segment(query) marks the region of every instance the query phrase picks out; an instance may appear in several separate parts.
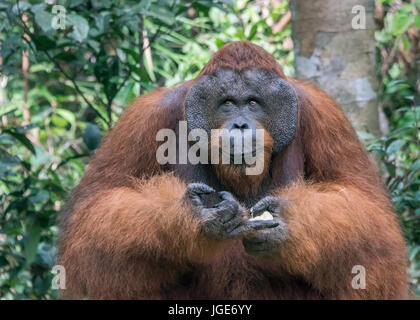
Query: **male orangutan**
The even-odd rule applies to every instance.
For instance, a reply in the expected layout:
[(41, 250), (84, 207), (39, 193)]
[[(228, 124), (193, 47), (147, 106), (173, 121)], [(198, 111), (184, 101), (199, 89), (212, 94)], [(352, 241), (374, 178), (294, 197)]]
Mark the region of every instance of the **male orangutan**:
[[(62, 219), (59, 246), (59, 263), (66, 268), (66, 289), (62, 293), (62, 298), (125, 299), (378, 299), (407, 297), (405, 244), (388, 196), (375, 169), (369, 160), (351, 125), (335, 102), (323, 91), (285, 76), (273, 57), (262, 48), (248, 42), (232, 42), (220, 49), (196, 78), (172, 89), (160, 88), (136, 99), (109, 133), (91, 161), (84, 177), (69, 199)], [(155, 153), (162, 143), (156, 140), (157, 132), (165, 127), (178, 133), (178, 123), (185, 120), (189, 130), (236, 129), (264, 129), (264, 170), (258, 175), (245, 175), (246, 164), (227, 163), (211, 164), (159, 164)], [(354, 266), (362, 266), (365, 271), (365, 285), (354, 286)], [(272, 220), (250, 220), (251, 215), (257, 217), (267, 211), (273, 216)]]

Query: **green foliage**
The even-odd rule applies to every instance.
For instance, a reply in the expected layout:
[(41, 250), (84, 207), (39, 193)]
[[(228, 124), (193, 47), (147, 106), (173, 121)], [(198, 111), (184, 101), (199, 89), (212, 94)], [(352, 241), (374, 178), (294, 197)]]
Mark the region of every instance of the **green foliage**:
[(420, 148), (419, 144), (420, 134), (420, 106), (410, 106), (411, 101), (407, 101), (407, 106), (400, 107), (393, 115), (390, 120), (392, 129), (389, 134), (379, 139), (368, 145), (368, 150), (378, 154), (383, 163), (386, 173), (386, 184), (389, 190), (395, 207), (400, 216), (402, 225), (408, 244), (410, 244), (409, 250), (410, 268), (409, 270), (412, 281), (413, 288), (418, 296), (420, 292), (419, 282), (420, 277), (420, 167)]
[[(49, 271), (54, 264), (55, 247), (54, 242), (57, 232), (56, 221), (56, 203), (66, 196), (66, 184), (65, 173), (61, 176), (61, 171), (53, 168), (54, 161), (41, 146), (34, 147), (24, 134), (28, 128), (19, 127), (0, 127), (0, 199), (1, 203), (0, 212), (0, 296), (7, 299), (40, 298), (55, 298), (55, 293), (49, 290), (52, 276)], [(73, 167), (75, 176), (81, 176), (81, 168)]]
[(380, 93), (383, 109), (389, 122), (389, 131), (387, 135), (369, 144), (368, 149), (378, 155), (382, 161), (385, 173), (385, 180), (397, 211), (400, 215), (400, 219), (409, 248), (408, 256), (410, 261), (409, 270), (412, 288), (416, 294), (420, 296), (420, 143), (420, 98), (418, 89), (420, 84), (418, 76), (420, 70), (419, 66), (418, 53), (415, 49), (419, 42), (419, 38), (412, 35), (419, 32), (420, 11), (420, 1), (400, 2), (393, 0), (382, 0), (385, 6), (384, 29), (376, 31), (377, 46), (382, 56), (381, 71), (382, 84)]

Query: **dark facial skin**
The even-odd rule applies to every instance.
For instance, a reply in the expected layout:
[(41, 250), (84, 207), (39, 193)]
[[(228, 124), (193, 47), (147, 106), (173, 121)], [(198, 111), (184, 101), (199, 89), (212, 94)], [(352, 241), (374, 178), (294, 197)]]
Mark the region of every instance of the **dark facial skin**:
[(278, 152), (285, 148), (294, 138), (297, 125), (297, 100), (293, 90), (286, 81), (273, 72), (261, 69), (249, 69), (238, 72), (227, 69), (220, 69), (211, 75), (204, 75), (191, 89), (187, 96), (185, 105), (187, 122), (189, 129), (202, 128), (210, 135), (210, 129), (257, 129), (257, 123), (268, 131), (274, 141), (273, 152)]
[[(187, 96), (185, 104), (186, 116), (189, 130), (200, 128), (206, 131), (210, 138), (211, 129), (251, 129), (264, 128), (271, 136), (274, 141), (273, 153), (278, 153), (288, 146), (295, 136), (297, 125), (297, 101), (294, 91), (286, 81), (273, 72), (260, 69), (249, 69), (238, 72), (227, 69), (220, 69), (211, 75), (204, 75), (191, 89)], [(285, 200), (268, 196), (263, 198), (249, 209), (254, 217), (268, 211), (274, 216), (273, 220), (265, 221), (259, 221), (243, 220), (244, 209), (229, 192), (223, 191), (218, 193), (207, 185), (200, 183), (192, 183), (187, 187), (186, 197), (199, 219), (203, 221), (203, 230), (210, 236), (223, 239), (242, 236), (245, 249), (249, 254), (258, 255), (265, 255), (275, 251), (278, 247), (287, 237), (287, 228), (280, 216), (283, 209), (288, 204)], [(216, 204), (205, 202), (205, 195), (216, 194)]]

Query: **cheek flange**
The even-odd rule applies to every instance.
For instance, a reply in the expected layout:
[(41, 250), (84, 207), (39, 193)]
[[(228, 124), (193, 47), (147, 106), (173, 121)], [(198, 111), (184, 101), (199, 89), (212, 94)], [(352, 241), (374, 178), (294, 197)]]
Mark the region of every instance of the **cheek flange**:
[(274, 140), (274, 146), (273, 148), (274, 152), (278, 152), (284, 149), (288, 145), (289, 145), (295, 136), (298, 122), (298, 103), (297, 98), (293, 89), (284, 79), (278, 77), (267, 86), (264, 88), (265, 93), (263, 93), (266, 98), (268, 110), (267, 112), (269, 116), (266, 130), (267, 129), (271, 134)]
[(217, 102), (217, 97), (220, 97), (220, 89), (215, 77), (208, 75), (203, 75), (198, 81), (190, 90), (186, 98), (185, 105), (185, 111), (187, 124), (189, 130), (198, 129), (204, 129), (209, 135), (214, 123), (212, 113), (214, 106)]

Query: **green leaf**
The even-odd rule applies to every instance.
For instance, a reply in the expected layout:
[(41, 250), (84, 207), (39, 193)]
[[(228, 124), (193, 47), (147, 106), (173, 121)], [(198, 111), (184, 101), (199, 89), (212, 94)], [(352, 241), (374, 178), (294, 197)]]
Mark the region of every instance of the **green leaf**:
[(126, 105), (135, 98), (134, 88), (135, 84), (134, 82), (130, 82), (124, 86), (119, 92), (117, 96), (119, 100), (120, 98), (121, 100), (123, 105)]
[(42, 146), (39, 145), (34, 147), (36, 152), (35, 154), (31, 156), (30, 161), (31, 166), (36, 169), (42, 167), (46, 165), (50, 162), (51, 158), (51, 155), (48, 154)]
[(1, 166), (8, 167), (13, 167), (19, 164), (20, 164), (21, 160), (17, 157), (13, 155), (9, 154), (5, 154), (4, 156), (0, 157), (0, 162)]
[(24, 242), (24, 255), (26, 259), (26, 262), (28, 265), (32, 263), (35, 259), (37, 249), (41, 234), (42, 229), (41, 228), (38, 224), (31, 221), (32, 219), (28, 221), (27, 226), (27, 231), (25, 234), (23, 242)]
[(149, 10), (141, 10), (141, 13), (147, 16), (150, 16), (155, 18), (163, 22), (168, 25), (170, 25), (174, 24), (175, 20), (175, 18), (174, 14), (164, 7), (156, 5), (151, 5)]
[(415, 23), (418, 29), (420, 29), (420, 15), (415, 15), (414, 20)]
[(151, 2), (150, 4), (150, 0), (142, 0), (137, 4), (135, 5), (130, 7), (130, 12), (137, 14), (142, 13), (150, 8)]
[(55, 111), (56, 113), (66, 120), (72, 125), (75, 125), (76, 121), (76, 117), (75, 116), (72, 112), (65, 109), (59, 108), (58, 107)]
[(414, 260), (415, 256), (416, 257), (419, 252), (420, 254), (420, 245), (416, 246), (414, 246), (410, 248), (409, 253), (409, 259), (410, 261)]
[(403, 140), (398, 139), (398, 140), (393, 141), (388, 147), (386, 151), (387, 154), (390, 155), (396, 153), (399, 149), (400, 151), (401, 147), (405, 144), (405, 141)]
[(6, 135), (0, 135), (0, 144), (7, 145), (11, 145), (15, 143), (15, 141), (10, 135), (4, 134)]
[(389, 14), (386, 19), (388, 26), (389, 30), (394, 36), (398, 36), (402, 34), (408, 30), (414, 18), (410, 16), (398, 12), (394, 14)]
[(415, 171), (420, 170), (420, 160), (417, 160), (411, 165), (410, 170)]
[(220, 49), (225, 43), (222, 39), (218, 38), (216, 38), (215, 42), (218, 49)]
[(87, 147), (91, 150), (93, 150), (97, 148), (100, 143), (101, 139), (101, 134), (99, 129), (96, 125), (89, 123), (88, 123), (83, 133), (83, 140)]
[(51, 24), (53, 18), (52, 14), (45, 11), (45, 3), (40, 3), (42, 4), (33, 5), (31, 9), (31, 10), (34, 14), (36, 23), (40, 26), (43, 31), (46, 32), (52, 29)]
[(15, 4), (12, 8), (12, 13), (16, 15), (22, 14), (24, 12), (31, 8), (31, 4), (25, 1), (19, 1), (19, 2)]
[(140, 57), (139, 53), (131, 49), (122, 47), (121, 49), (120, 47), (121, 50), (127, 54), (129, 54), (137, 63), (140, 59)]
[(365, 142), (365, 141), (374, 140), (376, 137), (372, 134), (368, 132), (360, 130), (358, 130), (356, 131), (359, 139)]
[(69, 2), (69, 7), (72, 8), (76, 7), (86, 1), (84, 0), (71, 0), (67, 1)]
[(33, 39), (37, 49), (41, 51), (45, 51), (50, 50), (56, 48), (56, 43), (48, 37), (44, 35), (40, 35), (38, 36), (34, 36)]
[(94, 49), (95, 52), (98, 53), (100, 52), (101, 44), (97, 41), (90, 39), (86, 40), (88, 41), (88, 45), (93, 49)]
[(67, 126), (68, 122), (63, 118), (56, 115), (52, 115), (51, 117), (51, 121), (54, 126), (62, 128), (65, 128)]
[(407, 36), (405, 36), (402, 38), (403, 50), (404, 51), (405, 51), (409, 50), (410, 46), (410, 42)]
[(72, 36), (75, 40), (79, 42), (83, 42), (83, 40), (87, 38), (89, 30), (89, 25), (87, 20), (81, 16), (73, 14), (68, 15), (66, 22), (67, 21), (71, 26), (72, 24), (73, 28)]
[(109, 26), (110, 19), (110, 15), (107, 13), (102, 13), (100, 14), (95, 16), (95, 22), (96, 28), (97, 28), (99, 33), (104, 33), (105, 31)]
[(33, 204), (37, 203), (41, 203), (50, 198), (50, 195), (48, 191), (44, 190), (39, 190), (36, 194), (31, 196), (28, 198), (29, 202)]
[(386, 166), (388, 172), (391, 177), (395, 177), (396, 169), (395, 165), (392, 163), (387, 163)]
[(415, 13), (415, 6), (410, 3), (405, 3), (399, 8), (399, 12), (402, 14), (406, 15), (410, 15), (411, 13)]
[(38, 253), (43, 263), (45, 263), (51, 267), (53, 266), (55, 261), (56, 253), (57, 250), (55, 246), (46, 243), (42, 243), (39, 245), (38, 252)]
[(34, 154), (36, 153), (34, 147), (28, 138), (23, 134), (21, 134), (11, 130), (6, 129), (2, 131), (8, 134), (13, 137), (21, 143), (30, 151)]
[(54, 56), (54, 59), (68, 62), (77, 60), (77, 58), (75, 54), (69, 51), (63, 51)]
[(253, 39), (257, 32), (259, 23), (256, 23), (251, 27), (250, 32), (247, 38), (250, 42)]

